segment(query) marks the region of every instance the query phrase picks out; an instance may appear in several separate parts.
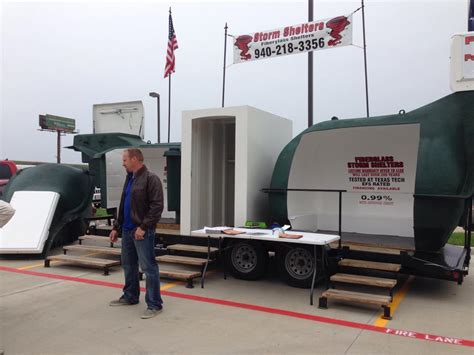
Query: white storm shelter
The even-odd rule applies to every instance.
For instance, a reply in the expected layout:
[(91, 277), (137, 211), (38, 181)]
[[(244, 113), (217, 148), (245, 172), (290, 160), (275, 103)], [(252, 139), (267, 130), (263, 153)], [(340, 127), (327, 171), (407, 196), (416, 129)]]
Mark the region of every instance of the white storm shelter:
[(38, 254), (42, 252), (49, 235), (50, 228), (60, 196), (58, 193), (47, 191), (15, 191), (9, 204), (15, 209), (15, 213), (9, 222), (2, 228), (0, 228), (0, 254)]
[(102, 104), (93, 104), (93, 133), (126, 133), (140, 136), (143, 140), (144, 136), (144, 109), (142, 101), (131, 101), (129, 102), (108, 103)]
[(249, 106), (234, 107), (188, 111), (183, 112), (182, 124), (181, 171), (181, 234), (190, 235), (191, 230), (197, 230), (207, 226), (243, 226), (247, 220), (264, 221), (268, 218), (268, 196), (260, 190), (269, 187), (274, 166), (279, 154), (283, 148), (292, 138), (292, 121)]
[[(346, 232), (379, 235), (389, 235), (414, 238), (413, 225), (414, 192), (420, 131), (420, 124), (399, 124), (391, 125), (352, 127), (321, 131), (315, 131), (304, 134), (295, 152), (290, 171), (288, 183), (288, 189), (346, 190), (342, 197), (342, 231)], [(339, 211), (338, 192), (289, 191), (287, 197), (288, 216), (294, 230), (313, 231), (338, 231)]]
[[(125, 148), (119, 148), (106, 153), (105, 157), (106, 169), (106, 184), (107, 208), (119, 208), (120, 200), (126, 176), (126, 172), (122, 164), (122, 155)], [(160, 178), (163, 187), (164, 205), (162, 216), (162, 218), (176, 218), (176, 213), (172, 211), (168, 211), (167, 194), (167, 161), (164, 153), (169, 150), (169, 147), (159, 147), (153, 146), (147, 147), (141, 146), (137, 147), (142, 151), (144, 158), (144, 164), (147, 166), (148, 170), (154, 173)]]

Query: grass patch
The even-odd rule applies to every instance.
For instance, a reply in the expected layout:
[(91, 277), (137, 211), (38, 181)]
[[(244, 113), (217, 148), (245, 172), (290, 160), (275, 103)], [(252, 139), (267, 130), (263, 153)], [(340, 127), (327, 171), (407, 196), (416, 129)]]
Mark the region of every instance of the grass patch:
[[(455, 245), (464, 246), (464, 233), (462, 232), (456, 232), (452, 234), (447, 243), (450, 244)], [(471, 246), (473, 246), (473, 240), (471, 240)]]

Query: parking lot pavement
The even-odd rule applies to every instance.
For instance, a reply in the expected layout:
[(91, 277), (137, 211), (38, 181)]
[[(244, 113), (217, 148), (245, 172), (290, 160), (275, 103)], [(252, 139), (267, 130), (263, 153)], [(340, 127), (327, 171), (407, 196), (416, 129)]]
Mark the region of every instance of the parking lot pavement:
[[(471, 297), (474, 287), (474, 280), (467, 276), (462, 287), (452, 282), (417, 278), (413, 280), (395, 312), (392, 320), (383, 327), (374, 326), (381, 312), (377, 307), (352, 305), (331, 302), (327, 311), (309, 305), (309, 290), (291, 288), (272, 276), (264, 280), (251, 282), (229, 278), (225, 281), (220, 272), (216, 271), (208, 275), (205, 288), (186, 289), (182, 283), (163, 283), (164, 312), (155, 318), (148, 320), (139, 319), (145, 307), (143, 299), (139, 305), (126, 307), (109, 307), (108, 302), (120, 295), (124, 277), (120, 268), (114, 268), (110, 276), (103, 276), (101, 271), (58, 264), (51, 268), (33, 267), (38, 261), (0, 260), (1, 304), (1, 348), (7, 353), (45, 353), (49, 354), (82, 353), (110, 354), (115, 353), (204, 353), (208, 354), (227, 353), (307, 353), (356, 354), (417, 352), (422, 353), (471, 353), (474, 345), (474, 314)], [(315, 292), (315, 300), (323, 290), (321, 285)]]

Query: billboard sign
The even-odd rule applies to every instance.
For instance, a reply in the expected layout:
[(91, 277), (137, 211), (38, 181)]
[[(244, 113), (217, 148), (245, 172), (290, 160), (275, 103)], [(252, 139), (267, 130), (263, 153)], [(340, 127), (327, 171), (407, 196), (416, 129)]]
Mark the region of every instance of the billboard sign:
[(72, 133), (75, 131), (75, 119), (68, 118), (54, 115), (47, 114), (45, 115), (39, 115), (39, 124), (41, 129), (59, 131), (67, 132)]

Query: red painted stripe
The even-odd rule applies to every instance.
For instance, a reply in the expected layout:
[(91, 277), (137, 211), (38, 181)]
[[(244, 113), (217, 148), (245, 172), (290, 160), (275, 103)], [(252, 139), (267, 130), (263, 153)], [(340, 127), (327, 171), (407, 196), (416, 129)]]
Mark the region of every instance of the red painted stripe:
[[(183, 299), (220, 305), (250, 310), (260, 312), (307, 320), (317, 322), (370, 331), (392, 335), (401, 336), (410, 338), (447, 344), (474, 347), (474, 341), (472, 340), (435, 335), (431, 334), (374, 326), (372, 325), (342, 320), (314, 315), (261, 306), (218, 299), (185, 294), (169, 291), (162, 291), (162, 295)], [(9, 267), (0, 266), (0, 271), (10, 272), (33, 276), (76, 282), (100, 286), (116, 288), (123, 288), (123, 284), (114, 283), (75, 277), (51, 274), (26, 270), (21, 270)], [(146, 291), (142, 286), (141, 290)]]

